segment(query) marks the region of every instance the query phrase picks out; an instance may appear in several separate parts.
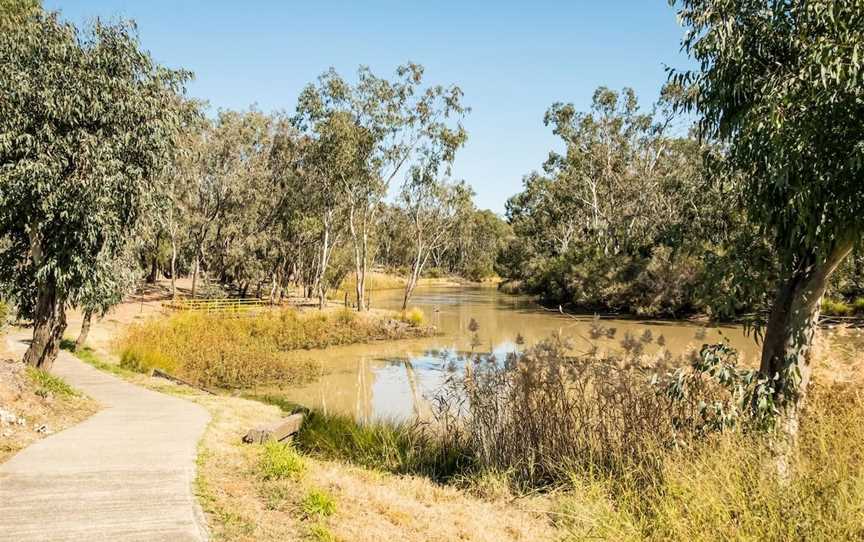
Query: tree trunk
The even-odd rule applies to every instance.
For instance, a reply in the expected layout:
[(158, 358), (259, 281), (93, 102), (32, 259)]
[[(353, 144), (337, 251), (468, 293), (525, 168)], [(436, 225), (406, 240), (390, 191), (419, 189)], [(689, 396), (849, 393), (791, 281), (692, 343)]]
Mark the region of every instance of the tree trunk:
[(200, 269), (200, 259), (198, 254), (196, 254), (194, 265), (191, 290), (191, 296), (193, 300), (196, 296), (196, 289), (198, 277)]
[(91, 326), (92, 314), (92, 310), (85, 310), (83, 317), (82, 326), (78, 337), (73, 347), (73, 351), (77, 351), (83, 347), (86, 342), (89, 332)]
[(325, 306), (327, 285), (326, 282), (326, 273), (328, 262), (332, 249), (330, 246), (330, 233), (332, 218), (332, 210), (326, 210), (323, 216), (323, 221), (324, 229), (323, 234), (321, 256), (315, 280), (315, 286), (319, 301), (319, 310), (323, 310)]
[(425, 259), (423, 255), (423, 244), (422, 237), (418, 234), (417, 245), (417, 250), (410, 275), (405, 288), (403, 299), (402, 310), (406, 311), (408, 301), (413, 293), (420, 275)]
[(760, 371), (763, 375), (772, 377), (778, 373), (784, 378), (784, 371), (795, 364), (801, 372), (801, 392), (805, 390), (810, 370), (809, 364), (812, 341), (818, 320), (821, 303), (830, 276), (851, 250), (852, 242), (848, 241), (838, 244), (823, 262), (816, 261), (814, 256), (796, 267), (789, 278), (778, 290), (767, 325), (763, 345)]
[[(798, 429), (798, 410), (803, 405), (812, 370), (811, 363), (812, 342), (817, 328), (821, 302), (830, 276), (851, 250), (853, 241), (841, 241), (822, 262), (812, 254), (804, 258), (778, 290), (767, 325), (763, 344), (760, 371), (764, 376), (777, 379), (775, 401), (782, 409), (781, 429), (786, 436), (788, 445), (794, 443)], [(786, 476), (785, 453), (781, 452), (780, 465), (781, 475)]]
[(176, 267), (177, 249), (175, 236), (172, 236), (172, 245), (171, 268), (171, 280), (172, 300), (176, 298)]
[(23, 358), (24, 363), (45, 370), (50, 370), (56, 358), (62, 336), (66, 328), (66, 320), (63, 302), (58, 299), (55, 285), (52, 283), (40, 286), (34, 316), (34, 324), (33, 339)]
[(146, 279), (147, 284), (152, 284), (156, 282), (158, 275), (158, 260), (155, 255), (152, 260), (151, 267), (150, 271)]

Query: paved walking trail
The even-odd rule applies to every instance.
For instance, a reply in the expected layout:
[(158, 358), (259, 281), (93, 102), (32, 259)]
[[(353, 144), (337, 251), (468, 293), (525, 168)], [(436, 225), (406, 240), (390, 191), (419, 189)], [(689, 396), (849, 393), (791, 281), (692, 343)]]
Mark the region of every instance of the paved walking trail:
[[(178, 541), (207, 540), (204, 521), (192, 491), (195, 474), (197, 444), (209, 419), (207, 411), (199, 405), (133, 385), (85, 364), (66, 351), (61, 351), (52, 371), (74, 387), (97, 400), (104, 408), (78, 425), (34, 443), (0, 466), (0, 541), (63, 540), (105, 540)], [(6, 336), (12, 353), (23, 356), (27, 331)]]

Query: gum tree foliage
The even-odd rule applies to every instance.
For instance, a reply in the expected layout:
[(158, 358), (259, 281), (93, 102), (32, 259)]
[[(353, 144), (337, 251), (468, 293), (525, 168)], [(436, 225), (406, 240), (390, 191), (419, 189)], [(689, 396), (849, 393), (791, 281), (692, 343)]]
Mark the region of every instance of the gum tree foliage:
[(4, 239), (0, 253), (0, 273), (6, 290), (17, 303), (22, 316), (34, 320), (34, 338), (24, 358), (31, 365), (49, 368), (55, 359), (59, 341), (66, 326), (65, 309), (82, 301), (86, 289), (88, 298), (111, 296), (114, 288), (93, 271), (103, 262), (113, 260), (121, 253), (140, 219), (158, 192), (157, 175), (172, 158), (172, 143), (183, 116), (176, 99), (188, 74), (162, 68), (141, 50), (132, 23), (107, 25), (97, 21), (88, 32), (81, 32), (52, 14), (37, 14), (25, 23), (0, 33), (0, 156), (0, 231)]
[(579, 113), (572, 104), (556, 103), (546, 112), (545, 121), (563, 144), (564, 152), (551, 152), (541, 171), (525, 176), (523, 191), (508, 200), (505, 212), (515, 234), (498, 258), (497, 270), (505, 277), (522, 281), (523, 286), (555, 304), (571, 304), (584, 308), (673, 316), (705, 305), (695, 294), (704, 253), (721, 242), (729, 228), (723, 193), (729, 189), (722, 182), (708, 191), (703, 180), (700, 156), (707, 150), (675, 126), (677, 119), (671, 106), (681, 90), (671, 85), (663, 90), (660, 101), (645, 112), (630, 88), (618, 92), (601, 86), (594, 94), (591, 109)]
[(0, 0), (0, 29), (7, 28), (22, 24), (28, 18), (39, 13), (41, 9), (41, 2), (38, 0)]
[(334, 141), (347, 148), (334, 152), (345, 158), (353, 153), (351, 173), (326, 180), (335, 184), (344, 206), (353, 250), (356, 284), (356, 302), (359, 311), (365, 308), (365, 280), (368, 267), (374, 256), (372, 240), (378, 229), (383, 201), (393, 180), (401, 174), (406, 174), (413, 164), (434, 161), (446, 170), (452, 162), (457, 149), (464, 144), (467, 136), (460, 119), (469, 111), (462, 104), (462, 91), (456, 86), (423, 86), (424, 68), (417, 64), (410, 63), (399, 67), (392, 81), (376, 76), (366, 67), (360, 67), (356, 84), (349, 83), (332, 69), (321, 76), (317, 83), (305, 88), (298, 101), (295, 124), (309, 138), (318, 139), (325, 135), (324, 129), (340, 119), (345, 128), (345, 136)]
[(397, 201), (409, 221), (411, 236), (411, 266), (403, 297), (402, 309), (405, 309), (431, 254), (445, 249), (455, 241), (457, 222), (468, 218), (467, 211), (472, 210), (472, 192), (465, 182), (452, 182), (443, 178), (438, 178), (434, 165), (414, 167), (402, 187)]
[[(742, 0), (685, 0), (671, 3), (680, 8), (679, 17), (687, 28), (682, 46), (700, 66), (692, 72), (671, 74), (673, 79), (688, 90), (688, 108), (699, 115), (702, 135), (728, 145), (727, 171), (742, 178), (741, 202), (780, 256), (783, 265), (772, 308), (766, 324), (760, 371), (773, 388), (773, 399), (780, 404), (794, 404), (802, 398), (809, 378), (811, 344), (828, 278), (860, 240), (864, 219), (864, 30), (864, 4), (851, 0), (773, 0), (765, 2)], [(795, 416), (790, 416), (790, 430), (795, 430)]]

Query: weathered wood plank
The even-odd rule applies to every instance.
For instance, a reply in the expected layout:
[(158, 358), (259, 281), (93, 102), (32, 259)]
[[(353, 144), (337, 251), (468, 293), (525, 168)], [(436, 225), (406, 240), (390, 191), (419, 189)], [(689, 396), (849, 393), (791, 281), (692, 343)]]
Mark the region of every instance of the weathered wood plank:
[(215, 393), (207, 389), (189, 382), (165, 372), (159, 369), (155, 368), (151, 371), (151, 376), (163, 378), (174, 382), (180, 384), (195, 388), (205, 392), (211, 395), (215, 395)]
[(296, 413), (272, 423), (249, 430), (242, 440), (247, 443), (263, 443), (272, 440), (283, 442), (288, 440), (300, 430), (304, 417), (303, 413)]

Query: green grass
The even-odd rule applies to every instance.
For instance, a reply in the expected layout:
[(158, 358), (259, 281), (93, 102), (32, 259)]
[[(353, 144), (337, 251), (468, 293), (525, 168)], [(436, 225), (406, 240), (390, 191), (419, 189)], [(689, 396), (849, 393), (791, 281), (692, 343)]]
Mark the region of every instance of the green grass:
[(84, 362), (100, 370), (120, 376), (127, 376), (133, 374), (133, 372), (119, 365), (103, 361), (92, 348), (86, 347), (74, 351), (74, 341), (63, 339), (60, 345), (61, 348), (68, 351)]
[(258, 471), (261, 477), (265, 480), (275, 480), (299, 477), (304, 472), (306, 467), (302, 457), (289, 445), (274, 441), (270, 441), (264, 444), (262, 454), (258, 464)]
[(60, 378), (40, 369), (27, 366), (26, 373), (28, 377), (37, 387), (35, 393), (42, 397), (47, 397), (51, 395), (61, 397), (77, 397), (81, 395), (73, 388)]
[(328, 517), (332, 515), (336, 512), (336, 501), (330, 494), (322, 490), (313, 489), (306, 495), (300, 503), (301, 510), (308, 517)]
[(326, 526), (320, 523), (315, 523), (309, 529), (309, 539), (319, 542), (336, 542), (337, 538)]
[(359, 423), (349, 416), (338, 414), (325, 414), (320, 411), (311, 411), (278, 395), (272, 394), (244, 394), (244, 398), (255, 400), (276, 406), (288, 414), (304, 410), (307, 414), (299, 433), (295, 437), (295, 444), (302, 452), (329, 459), (343, 461), (371, 469), (399, 474), (417, 474), (426, 476), (438, 481), (467, 476), (473, 464), (471, 455), (463, 444), (439, 437), (426, 424), (382, 420), (365, 424)]
[(822, 303), (821, 310), (822, 314), (826, 316), (864, 316), (864, 297), (860, 297), (850, 302), (840, 300), (824, 299)]
[(299, 433), (295, 437), (296, 444), (302, 451), (329, 459), (344, 461), (368, 468), (400, 474), (417, 474), (426, 476), (438, 481), (445, 481), (470, 469), (471, 457), (461, 444), (440, 436), (423, 423), (405, 423), (390, 421), (379, 421), (362, 424), (347, 416), (313, 411), (307, 415)]

